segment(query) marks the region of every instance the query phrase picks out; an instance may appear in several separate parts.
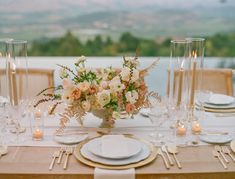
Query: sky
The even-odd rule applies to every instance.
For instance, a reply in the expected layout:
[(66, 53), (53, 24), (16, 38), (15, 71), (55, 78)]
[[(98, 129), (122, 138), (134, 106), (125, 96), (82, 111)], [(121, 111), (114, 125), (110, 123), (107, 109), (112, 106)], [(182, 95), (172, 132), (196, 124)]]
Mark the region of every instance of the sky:
[[(106, 8), (117, 9), (122, 9), (135, 8), (137, 9), (143, 7), (150, 7), (179, 8), (190, 8), (200, 6), (235, 6), (235, 0), (137, 0), (81, 0), (0, 0), (0, 12), (12, 12), (10, 13), (28, 12), (49, 11), (68, 10), (73, 7), (77, 7), (78, 9), (82, 8), (83, 11), (89, 11), (89, 9), (105, 10)], [(225, 1), (225, 4), (220, 2)]]

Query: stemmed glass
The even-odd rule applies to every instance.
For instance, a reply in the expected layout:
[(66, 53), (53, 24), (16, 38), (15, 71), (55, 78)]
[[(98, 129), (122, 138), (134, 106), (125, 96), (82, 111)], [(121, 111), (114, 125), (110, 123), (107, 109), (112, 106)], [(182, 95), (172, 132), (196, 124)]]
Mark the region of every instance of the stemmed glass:
[[(27, 115), (25, 115), (28, 105), (28, 74), (27, 53), (27, 41), (21, 40), (13, 40), (7, 42), (7, 69), (8, 85), (7, 83), (9, 93), (10, 105), (10, 117), (13, 119), (15, 127), (16, 128), (11, 131), (16, 133), (17, 137), (17, 142), (21, 142), (19, 140), (19, 134), (24, 132), (25, 130), (26, 129), (22, 127), (21, 120)], [(22, 141), (24, 140), (22, 137)]]
[(160, 145), (164, 143), (162, 140), (164, 134), (160, 133), (160, 128), (167, 119), (167, 107), (165, 101), (164, 101), (159, 97), (151, 100), (151, 106), (149, 114), (148, 114), (151, 121), (154, 127), (154, 131), (148, 135), (152, 138), (151, 142), (152, 142), (156, 145)]

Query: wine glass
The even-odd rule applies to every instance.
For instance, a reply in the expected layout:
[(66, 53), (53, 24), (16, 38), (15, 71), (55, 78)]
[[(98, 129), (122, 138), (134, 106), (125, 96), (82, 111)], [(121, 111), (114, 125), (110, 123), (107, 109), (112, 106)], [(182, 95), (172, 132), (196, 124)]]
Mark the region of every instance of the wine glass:
[[(21, 40), (14, 40), (10, 41), (7, 41), (7, 64), (8, 90), (10, 102), (10, 116), (12, 119), (14, 123), (14, 129), (12, 129), (12, 132), (17, 134), (16, 142), (20, 142), (19, 135), (20, 133), (24, 133), (25, 129), (22, 125), (22, 119), (25, 119), (26, 115), (26, 111), (28, 107), (28, 74), (27, 53), (27, 41)], [(24, 141), (23, 137), (21, 141)]]
[(151, 142), (158, 146), (163, 144), (162, 138), (164, 137), (162, 133), (160, 133), (160, 128), (167, 119), (167, 107), (165, 101), (164, 101), (160, 98), (156, 99), (155, 100), (155, 101), (150, 104), (152, 104), (150, 109), (149, 116), (150, 119), (154, 127), (154, 131), (148, 135), (151, 137)]

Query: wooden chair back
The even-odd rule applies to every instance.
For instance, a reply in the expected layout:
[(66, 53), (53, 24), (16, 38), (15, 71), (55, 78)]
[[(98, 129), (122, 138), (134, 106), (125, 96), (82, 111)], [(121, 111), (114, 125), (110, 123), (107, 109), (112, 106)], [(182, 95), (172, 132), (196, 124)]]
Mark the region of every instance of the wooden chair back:
[[(37, 94), (42, 90), (46, 88), (54, 86), (54, 70), (50, 69), (43, 69), (33, 68), (29, 68), (28, 71), (28, 92), (27, 96), (30, 98), (35, 96)], [(17, 82), (18, 90), (17, 92), (19, 96), (23, 96), (25, 92), (25, 85), (26, 81), (25, 79), (26, 75), (26, 71), (22, 69), (17, 69), (17, 73), (19, 74), (17, 77)], [(1, 94), (2, 96), (6, 96), (7, 94), (6, 79), (6, 73), (5, 69), (0, 69), (1, 87)], [(51, 90), (50, 93), (53, 93), (53, 90)]]
[[(197, 84), (201, 83), (201, 90), (206, 90), (211, 91), (215, 93), (218, 93), (233, 96), (233, 74), (232, 69), (217, 68), (215, 69), (210, 69), (198, 70), (196, 74), (196, 89), (199, 89), (199, 85)], [(173, 86), (173, 90), (174, 89), (178, 86), (177, 84), (179, 76), (179, 71), (175, 71)], [(199, 82), (199, 76), (202, 75), (201, 82)], [(189, 71), (190, 75), (189, 74), (189, 79), (191, 76), (191, 71)]]

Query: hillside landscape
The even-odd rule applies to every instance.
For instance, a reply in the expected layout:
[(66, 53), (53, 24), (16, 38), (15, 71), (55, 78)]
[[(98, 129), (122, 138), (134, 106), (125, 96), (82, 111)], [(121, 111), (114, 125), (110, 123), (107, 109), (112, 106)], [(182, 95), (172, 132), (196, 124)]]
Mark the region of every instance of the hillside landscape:
[(204, 36), (213, 35), (217, 33), (225, 33), (235, 31), (235, 2), (231, 0), (227, 0), (224, 4), (217, 0), (195, 0), (191, 1), (183, 0), (178, 1), (170, 0), (162, 0), (156, 1), (152, 0), (138, 1), (131, 0), (127, 1), (111, 0), (91, 0), (87, 1), (83, 0), (78, 1), (68, 0), (52, 0), (48, 1), (44, 0), (39, 1), (33, 0), (0, 0), (0, 37), (7, 37), (22, 38), (30, 41), (44, 37), (58, 37), (62, 36), (69, 30), (83, 41), (93, 38), (97, 35), (108, 36), (115, 40), (119, 38), (123, 32), (130, 32), (136, 36), (152, 39), (160, 40), (166, 37)]

